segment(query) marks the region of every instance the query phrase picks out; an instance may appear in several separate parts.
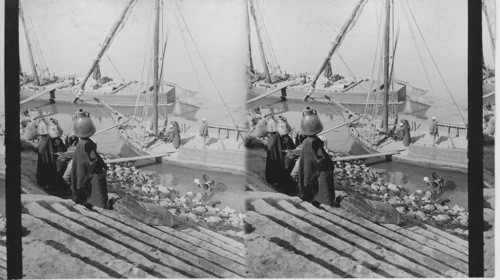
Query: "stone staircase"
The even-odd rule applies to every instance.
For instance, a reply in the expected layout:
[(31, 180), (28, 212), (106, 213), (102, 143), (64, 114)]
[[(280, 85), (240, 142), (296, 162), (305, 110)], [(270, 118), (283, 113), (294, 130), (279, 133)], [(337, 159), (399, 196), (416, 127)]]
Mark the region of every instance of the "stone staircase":
[(276, 196), (262, 197), (247, 202), (246, 222), (247, 226), (247, 261), (251, 277), (300, 277), (315, 278), (360, 277), (364, 278), (395, 277), (401, 278), (416, 277), (468, 277), (468, 242), (464, 240), (432, 227), (425, 229), (415, 226), (405, 228), (390, 224), (377, 224), (354, 215), (340, 208), (334, 208), (322, 205), (323, 210), (297, 199)]
[[(115, 212), (101, 209), (90, 211), (80, 205), (76, 205), (72, 201), (41, 195), (23, 195), (22, 200), (23, 206), (22, 223), (29, 233), (23, 238), (23, 270), (26, 278), (172, 278), (221, 278), (240, 278), (246, 276), (245, 248), (243, 244), (215, 232), (202, 228), (198, 230), (188, 228), (181, 230), (165, 227), (152, 227)], [(0, 266), (4, 266), (1, 261)]]

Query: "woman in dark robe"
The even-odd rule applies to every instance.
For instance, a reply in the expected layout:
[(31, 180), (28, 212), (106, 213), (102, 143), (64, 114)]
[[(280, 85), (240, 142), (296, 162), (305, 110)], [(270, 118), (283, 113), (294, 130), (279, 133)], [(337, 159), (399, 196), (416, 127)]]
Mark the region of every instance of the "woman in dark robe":
[(277, 126), (276, 122), (273, 118), (269, 118), (267, 122), (268, 139), (267, 144), (267, 151), (266, 164), (265, 177), (267, 182), (272, 185), (274, 189), (280, 192), (291, 193), (295, 191), (294, 182), (290, 175), (287, 172), (285, 168), (284, 151), (283, 143), (282, 138), (277, 131)]
[(316, 135), (323, 130), (323, 126), (315, 110), (308, 107), (304, 110), (301, 125), (301, 130), (307, 137), (302, 143), (302, 148), (299, 160), (298, 184), (299, 190), (299, 196), (302, 200), (310, 202), (315, 205), (321, 203), (335, 207), (335, 195), (333, 171), (334, 171), (334, 164), (329, 155), (324, 148), (324, 143)]
[(41, 137), (38, 147), (37, 179), (38, 185), (45, 189), (49, 194), (58, 195), (62, 195), (67, 194), (67, 187), (62, 178), (65, 168), (64, 162), (57, 160), (57, 153), (66, 152), (67, 149), (60, 137), (51, 138), (55, 135), (49, 135), (49, 130), (46, 123), (42, 120), (38, 126), (38, 132)]
[(308, 201), (314, 204), (318, 202), (324, 204), (333, 206), (335, 198), (334, 181), (333, 173), (334, 165), (329, 155), (324, 148), (324, 143), (315, 135), (307, 137), (304, 141), (299, 160), (299, 197), (305, 201)]
[(38, 150), (37, 172), (36, 175), (37, 184), (41, 187), (48, 191), (52, 184), (52, 178), (56, 175), (55, 166), (55, 162), (52, 150), (52, 146), (48, 132), (48, 128), (46, 123), (43, 119), (38, 122), (37, 133), (39, 135)]
[(93, 206), (97, 206), (103, 208), (107, 208), (108, 197), (106, 177), (106, 172), (107, 166), (97, 151), (97, 146), (90, 138), (86, 137), (87, 138), (80, 138), (74, 152), (73, 158), (71, 180), (71, 187), (73, 194), (73, 198), (75, 202), (84, 205), (89, 204)]
[(175, 149), (177, 149), (179, 148), (181, 143), (180, 132), (181, 130), (179, 125), (176, 121), (172, 121), (171, 123), (173, 126), (173, 140), (172, 142)]
[(89, 137), (95, 133), (96, 129), (88, 113), (80, 109), (77, 113), (77, 117), (74, 126), (74, 134), (80, 138), (75, 148), (72, 165), (71, 176), (71, 188), (73, 195), (73, 199), (76, 203), (84, 205), (88, 208), (95, 206), (103, 208), (110, 209), (110, 203), (108, 203), (108, 195), (106, 177), (107, 166), (102, 158), (97, 151), (97, 146)]
[(291, 127), (288, 123), (286, 118), (279, 115), (277, 125), (277, 130), (280, 139), (283, 158), (285, 169), (288, 175), (291, 174), (295, 164), (295, 162), (298, 156), (292, 154), (290, 151), (295, 150), (296, 146), (293, 141), (293, 139), (288, 135), (291, 131)]

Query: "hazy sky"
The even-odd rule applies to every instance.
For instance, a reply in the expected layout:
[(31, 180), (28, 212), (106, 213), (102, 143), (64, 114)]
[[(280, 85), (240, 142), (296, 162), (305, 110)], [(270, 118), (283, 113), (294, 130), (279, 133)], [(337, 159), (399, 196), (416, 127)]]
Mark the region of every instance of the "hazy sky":
[[(245, 95), (236, 93), (245, 91), (245, 60), (241, 52), (246, 36), (244, 32), (244, 7), (242, 1), (219, 0), (205, 1), (201, 0), (177, 1), (189, 29), (186, 29), (174, 1), (163, 1), (164, 5), (162, 20), (162, 36), (168, 36), (165, 60), (165, 80), (176, 82), (186, 87), (202, 91), (205, 104), (219, 104), (220, 100), (189, 35), (190, 31), (216, 85), (226, 101), (231, 104), (242, 104)], [(59, 75), (76, 74), (82, 75), (87, 72), (102, 43), (128, 1), (120, 0), (48, 0), (44, 1), (30, 0), (22, 0), (31, 36), (35, 35), (47, 66), (52, 71)], [(154, 1), (139, 0), (133, 8), (124, 26), (117, 35), (106, 53), (112, 62), (105, 55), (101, 61), (101, 74), (119, 78), (121, 76), (128, 80), (140, 80), (148, 74), (148, 64), (144, 64), (146, 51), (151, 55), (154, 12)], [(20, 56), (23, 70), (30, 73), (25, 37), (20, 35)], [(182, 25), (186, 49), (178, 24)], [(24, 30), (20, 24), (20, 34), (24, 34)], [(194, 61), (191, 65), (188, 53)], [(199, 76), (200, 87), (195, 74)], [(119, 71), (114, 70), (113, 63)], [(197, 69), (195, 73), (192, 64)]]
[[(395, 0), (395, 25), (400, 25), (400, 35), (396, 54), (395, 77), (425, 88), (434, 88), (434, 99), (447, 103), (450, 99), (441, 81), (420, 37), (417, 32), (417, 45), (423, 56), (431, 81), (429, 85), (415, 47), (401, 4), (408, 2), (430, 49), (455, 98), (462, 106), (466, 106), (467, 94), (467, 0)], [(88, 69), (106, 35), (125, 5), (125, 0), (22, 0), (31, 34), (34, 30), (46, 64), (50, 70), (60, 75), (73, 74), (83, 75)], [(283, 70), (294, 73), (316, 71), (356, 1), (348, 0), (254, 0), (263, 32), (267, 34), (274, 51), (267, 56), (271, 60), (275, 57)], [(245, 29), (244, 0), (183, 0), (177, 2), (208, 68), (225, 99), (232, 105), (241, 104), (244, 98), (244, 67), (247, 63), (247, 37)], [(169, 31), (169, 37), (165, 63), (166, 79), (203, 92), (206, 103), (220, 105), (220, 100), (185, 29), (182, 33), (188, 46), (186, 51), (178, 24), (180, 16), (174, 1), (165, 1), (163, 20)], [(123, 78), (139, 80), (148, 73), (146, 68), (143, 73), (145, 51), (150, 51), (150, 27), (152, 16), (152, 0), (139, 0), (133, 9), (124, 28), (119, 32), (107, 53)], [(382, 9), (383, 0), (369, 0), (356, 25), (349, 33), (338, 51), (356, 77), (371, 78), (375, 49), (377, 45), (378, 23)], [(23, 70), (30, 73), (24, 36), (20, 40), (20, 56)], [(105, 75), (120, 77), (106, 56), (101, 61), (101, 72)], [(337, 54), (332, 62), (335, 71), (348, 76), (349, 72)], [(493, 65), (489, 37), (483, 40), (486, 64)], [(254, 63), (259, 66), (260, 60), (252, 24), (252, 36)], [(201, 82), (200, 88), (187, 53), (191, 56)], [(489, 36), (485, 26), (482, 36)], [(24, 30), (20, 24), (20, 34), (24, 35)], [(3, 11), (0, 16), (3, 28)], [(3, 74), (0, 80), (3, 84)]]
[[(400, 26), (400, 31), (395, 60), (395, 77), (410, 82), (415, 85), (431, 89), (426, 76), (404, 13), (409, 14), (406, 3), (410, 6), (415, 18), (435, 60), (454, 96), (462, 105), (466, 106), (467, 90), (467, 0), (396, 0), (394, 8), (394, 27)], [(309, 72), (317, 72), (341, 28), (358, 1), (348, 0), (317, 0), (313, 1), (295, 0), (255, 0), (260, 22), (266, 26), (261, 29), (271, 42), (273, 50), (269, 50), (266, 54), (271, 57), (275, 56), (282, 69), (292, 73)], [(351, 71), (356, 77), (371, 78), (373, 65), (384, 1), (380, 0), (371, 0), (366, 3), (356, 24), (347, 35), (338, 51)], [(418, 46), (423, 58), (434, 91), (434, 97), (451, 100), (443, 85), (421, 38), (412, 22)], [(332, 62), (333, 71), (349, 77), (350, 73), (338, 55), (334, 55)], [(252, 40), (255, 49), (254, 58), (256, 64), (260, 65), (260, 56), (255, 35)], [(487, 62), (491, 60), (491, 52), (488, 44), (485, 52)]]

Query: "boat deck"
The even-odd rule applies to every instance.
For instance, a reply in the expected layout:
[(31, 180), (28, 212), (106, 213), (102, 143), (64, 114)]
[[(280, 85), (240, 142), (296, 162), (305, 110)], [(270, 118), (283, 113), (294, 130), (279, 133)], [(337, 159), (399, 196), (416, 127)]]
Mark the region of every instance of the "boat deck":
[[(245, 173), (245, 157), (246, 149), (243, 143), (243, 131), (238, 140), (234, 131), (228, 133), (222, 129), (219, 134), (217, 129), (209, 128), (209, 136), (207, 140), (205, 148), (203, 148), (203, 140), (199, 135), (199, 125), (200, 124), (177, 117), (169, 117), (169, 121), (172, 120), (177, 121), (181, 127), (181, 145), (177, 150), (173, 145), (162, 140), (152, 140), (155, 138), (144, 138), (144, 132), (139, 128), (119, 129), (120, 136), (136, 153), (143, 154), (162, 154), (169, 153), (169, 156), (162, 157), (164, 161), (174, 164), (194, 168), (198, 168), (225, 171), (232, 173)], [(152, 141), (151, 144), (144, 147), (138, 143), (142, 141)]]
[[(102, 209), (91, 211), (70, 201), (48, 196), (34, 195), (22, 195), (22, 203), (24, 208), (22, 216), (23, 226), (27, 228), (28, 234), (22, 238), (24, 255), (23, 270), (26, 278), (173, 278), (241, 278), (246, 276), (245, 248), (243, 244), (235, 240), (204, 228), (197, 230), (190, 228), (179, 230), (164, 226), (152, 227), (112, 211)], [(0, 249), (0, 266), (2, 266), (2, 253)]]
[(378, 145), (374, 145), (374, 143), (370, 143), (365, 139), (370, 133), (367, 128), (355, 128), (350, 127), (349, 131), (354, 138), (358, 139), (369, 153), (373, 153), (386, 152), (400, 150), (402, 153), (392, 156), (393, 160), (415, 165), (434, 168), (462, 172), (467, 172), (467, 165), (468, 161), (467, 156), (467, 148), (468, 142), (464, 135), (457, 137), (450, 135), (443, 135), (436, 139), (436, 143), (433, 147), (433, 137), (428, 134), (427, 126), (419, 129), (420, 130), (410, 132), (411, 136), (411, 145), (405, 148), (401, 141), (396, 141), (391, 138), (384, 141)]
[(390, 224), (377, 224), (354, 215), (341, 208), (333, 208), (322, 205), (323, 209), (319, 209), (308, 203), (282, 195), (265, 195), (248, 202), (248, 210), (245, 214), (250, 230), (247, 236), (248, 266), (253, 269), (251, 277), (335, 278), (346, 277), (367, 278), (396, 277), (400, 278), (419, 277), (429, 278), (452, 277), (467, 277), (468, 269), (468, 242), (430, 226), (425, 229), (414, 226), (404, 228)]

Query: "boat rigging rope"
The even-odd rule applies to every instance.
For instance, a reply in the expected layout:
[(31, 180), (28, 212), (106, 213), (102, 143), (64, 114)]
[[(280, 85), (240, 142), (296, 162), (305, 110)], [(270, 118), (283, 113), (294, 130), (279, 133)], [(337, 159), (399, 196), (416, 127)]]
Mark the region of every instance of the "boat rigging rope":
[(270, 52), (272, 55), (274, 65), (273, 66), (274, 69), (272, 70), (275, 70), (279, 64), (278, 63), (275, 52), (270, 40), (269, 34), (267, 29), (267, 25), (265, 23), (262, 11), (261, 10), (258, 1), (255, 1), (257, 8), (259, 12), (260, 18), (261, 16), (262, 27), (265, 31), (265, 36), (267, 40), (268, 44), (268, 48), (270, 51)]
[[(134, 116), (137, 116), (139, 113), (139, 106), (138, 105), (140, 101), (142, 87), (144, 84), (144, 71), (146, 67), (146, 63), (148, 52), (148, 46), (150, 46), (151, 40), (151, 35), (150, 37), (152, 20), (155, 17), (151, 16), (153, 15), (153, 11), (154, 9), (152, 4), (150, 11), (149, 21), (147, 38), (146, 46), (144, 55), (143, 59), (143, 63), (141, 73), (141, 82), (137, 92), (136, 101), (134, 111)], [(142, 111), (146, 110), (142, 107)], [(149, 72), (148, 75), (149, 77)]]
[[(375, 68), (377, 64), (377, 58), (378, 56), (380, 43), (381, 33), (382, 16), (384, 7), (385, 6), (381, 5), (380, 12), (378, 18), (378, 30), (377, 41), (374, 56), (372, 69), (370, 81), (371, 81), (365, 105), (365, 109), (364, 114), (368, 114), (368, 103), (370, 96), (372, 92), (373, 86), (375, 82), (374, 79)], [(372, 109), (372, 113), (375, 112), (375, 108), (376, 104), (371, 107)], [(376, 5), (375, 1), (373, 5)]]
[(113, 67), (114, 69), (123, 81), (125, 81), (125, 79), (118, 70), (114, 63), (113, 63), (111, 59), (108, 55), (109, 54), (105, 53), (106, 56), (109, 61)]
[(430, 50), (417, 22), (415, 18), (411, 8), (407, 0), (405, 2), (407, 5), (414, 22), (427, 50), (439, 75), (449, 94), (462, 119), (465, 125), (467, 123), (452, 94), (450, 89), (449, 88), (443, 77), (441, 72)]
[[(288, 54), (284, 46), (279, 37), (277, 32), (275, 30), (272, 25), (269, 25), (271, 30), (274, 34), (278, 41), (286, 56), (288, 57)], [(270, 22), (269, 20), (265, 20), (268, 19), (269, 19), (269, 17), (264, 9), (262, 9), (261, 18), (262, 18), (262, 22)], [(260, 12), (260, 7), (258, 3), (257, 4), (259, 10)], [(266, 19), (265, 18), (264, 20), (264, 15), (266, 16)], [(266, 34), (267, 32), (267, 26), (266, 28)], [(276, 59), (276, 63), (278, 64), (278, 62)], [(257, 0), (254, 2), (258, 2)]]
[[(59, 64), (59, 62), (58, 58), (55, 54), (44, 33), (42, 28), (39, 29), (39, 30), (42, 35), (44, 40), (45, 40), (46, 44), (49, 48), (49, 49), (53, 56)], [(35, 33), (34, 29), (33, 22), (29, 14), (28, 15), (29, 19), (31, 23), (33, 31), (33, 33)], [(25, 4), (25, 8), (22, 10), (25, 11), (29, 10), (27, 6), (29, 5), (26, 2)]]
[(404, 5), (401, 5), (401, 9), (402, 9), (404, 15), (411, 33), (415, 46), (417, 52), (423, 67), (424, 72), (426, 76), (429, 86), (432, 92), (434, 92), (431, 81), (422, 56), (418, 47), (416, 37), (414, 33), (414, 31), (405, 8)]
[(197, 71), (190, 53), (188, 50), (188, 46), (186, 40), (184, 36), (183, 30), (184, 30), (181, 25), (178, 15), (175, 12), (174, 14), (178, 28), (181, 32), (181, 36), (183, 44), (185, 50), (187, 55), (196, 78), (197, 83), (201, 91), (203, 92), (203, 88)]
[[(23, 9), (24, 13), (27, 17), (28, 18), (30, 23), (31, 23), (31, 28), (33, 36), (32, 36), (34, 43), (35, 49), (37, 53), (37, 58), (39, 58), (39, 63), (42, 69), (42, 72), (45, 71), (46, 67), (46, 65), (43, 54), (40, 47), (37, 36), (36, 37), (36, 32), (34, 31), (34, 27), (33, 22), (29, 13), (28, 12), (26, 7), (24, 8)], [(40, 77), (42, 73), (38, 73), (38, 74)], [(28, 30), (25, 30), (26, 33), (28, 33)]]
[(212, 76), (209, 71), (207, 66), (201, 54), (193, 37), (187, 24), (179, 6), (177, 1), (174, 1), (177, 7), (182, 20), (190, 37), (204, 67), (212, 83), (222, 102), (228, 112), (231, 119), (236, 128), (238, 127), (238, 126), (227, 105), (222, 96), (215, 83)]

